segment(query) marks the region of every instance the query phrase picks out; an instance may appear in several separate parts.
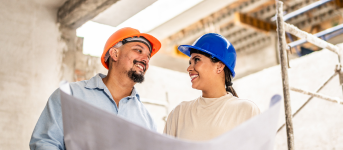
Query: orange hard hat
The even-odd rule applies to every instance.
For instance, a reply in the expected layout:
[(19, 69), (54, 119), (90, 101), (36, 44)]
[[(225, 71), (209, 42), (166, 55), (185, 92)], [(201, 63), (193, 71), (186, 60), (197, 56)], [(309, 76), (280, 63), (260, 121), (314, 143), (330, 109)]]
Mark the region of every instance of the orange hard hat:
[(101, 57), (101, 61), (103, 66), (107, 69), (108, 69), (108, 65), (105, 62), (105, 56), (109, 49), (119, 42), (127, 38), (132, 37), (139, 37), (141, 36), (148, 40), (150, 43), (152, 48), (151, 49), (151, 57), (159, 51), (161, 47), (161, 45), (160, 41), (151, 35), (144, 33), (140, 33), (140, 31), (136, 29), (128, 27), (126, 27), (119, 30), (118, 30), (109, 37), (105, 45), (104, 50)]

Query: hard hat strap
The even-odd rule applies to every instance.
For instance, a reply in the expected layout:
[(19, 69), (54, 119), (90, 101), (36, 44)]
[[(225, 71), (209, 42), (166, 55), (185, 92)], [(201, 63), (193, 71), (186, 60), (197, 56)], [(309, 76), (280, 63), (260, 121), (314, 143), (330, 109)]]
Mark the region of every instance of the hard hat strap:
[[(130, 38), (123, 39), (123, 40), (119, 42), (115, 45), (112, 47), (118, 48), (123, 45), (130, 42), (140, 42), (146, 45), (148, 46), (146, 47), (148, 47), (151, 54), (152, 50), (151, 45), (149, 41), (143, 37), (128, 37)], [(109, 51), (107, 51), (107, 53), (105, 55), (105, 62), (107, 62), (110, 56), (109, 53)]]
[(146, 45), (147, 45), (147, 48), (148, 46), (150, 52), (152, 51), (152, 47), (150, 42), (145, 38), (141, 36), (139, 37), (133, 37), (127, 38), (123, 40), (122, 41), (123, 45), (130, 42), (140, 42)]

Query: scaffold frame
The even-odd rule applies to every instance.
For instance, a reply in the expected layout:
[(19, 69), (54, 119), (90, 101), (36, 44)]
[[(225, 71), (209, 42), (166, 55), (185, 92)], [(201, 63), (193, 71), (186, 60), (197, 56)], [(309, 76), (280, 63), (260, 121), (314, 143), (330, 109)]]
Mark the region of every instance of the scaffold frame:
[[(277, 18), (276, 20), (277, 28), (277, 32), (278, 46), (280, 58), (281, 67), (282, 81), (284, 100), (285, 116), (286, 123), (280, 127), (278, 131), (279, 131), (286, 125), (287, 138), (287, 142), (288, 150), (294, 150), (294, 138), (292, 117), (293, 117), (314, 97), (320, 98), (328, 101), (335, 102), (343, 105), (343, 101), (341, 99), (332, 97), (317, 93), (336, 75), (338, 74), (340, 79), (340, 85), (342, 88), (343, 79), (342, 60), (342, 49), (337, 46), (327, 42), (313, 35), (299, 29), (293, 25), (286, 23), (283, 17), (283, 2), (277, 0), (276, 7), (276, 14)], [(317, 46), (331, 51), (338, 55), (338, 60), (339, 64), (337, 64), (335, 72), (328, 80), (326, 80), (316, 92), (312, 92), (301, 89), (294, 87), (289, 87), (288, 66), (288, 51), (290, 51), (286, 42), (285, 32), (290, 33), (300, 38), (304, 39), (313, 44)], [(290, 90), (301, 93), (306, 94), (312, 96), (292, 115), (290, 99)]]

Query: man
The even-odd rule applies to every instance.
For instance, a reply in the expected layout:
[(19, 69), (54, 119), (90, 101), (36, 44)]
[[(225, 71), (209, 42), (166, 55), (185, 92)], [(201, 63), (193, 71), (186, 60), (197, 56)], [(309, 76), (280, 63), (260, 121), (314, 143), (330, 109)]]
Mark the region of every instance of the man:
[[(145, 73), (149, 66), (149, 59), (161, 48), (161, 43), (154, 37), (148, 34), (142, 33), (135, 29), (131, 28), (122, 28), (111, 35), (111, 36), (106, 43), (101, 59), (103, 66), (108, 69), (108, 75), (98, 74), (89, 80), (82, 81), (78, 82), (70, 83), (71, 92), (73, 96), (90, 103), (96, 106), (116, 114), (130, 121), (152, 130), (156, 131), (156, 127), (150, 115), (141, 102), (138, 94), (134, 87), (135, 84), (143, 82)], [(46, 150), (48, 149), (65, 150), (61, 107), (60, 98), (60, 92), (58, 88), (50, 97), (37, 123), (32, 135), (30, 143), (30, 149), (35, 150)]]

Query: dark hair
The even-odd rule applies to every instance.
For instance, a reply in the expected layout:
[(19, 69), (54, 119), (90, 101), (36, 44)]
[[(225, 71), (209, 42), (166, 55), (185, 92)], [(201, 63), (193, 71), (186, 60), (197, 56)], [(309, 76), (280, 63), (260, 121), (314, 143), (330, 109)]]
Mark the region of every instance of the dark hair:
[[(232, 84), (232, 74), (230, 70), (229, 70), (227, 66), (226, 65), (224, 69), (225, 77), (225, 81), (226, 91), (231, 93), (233, 96), (238, 97), (237, 93), (235, 91), (232, 86), (233, 82)], [(199, 50), (195, 49), (190, 48), (192, 49), (190, 49), (190, 54), (195, 53), (201, 54), (211, 59), (212, 62), (215, 63), (220, 62), (220, 60), (214, 57), (209, 54)]]

